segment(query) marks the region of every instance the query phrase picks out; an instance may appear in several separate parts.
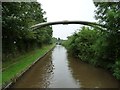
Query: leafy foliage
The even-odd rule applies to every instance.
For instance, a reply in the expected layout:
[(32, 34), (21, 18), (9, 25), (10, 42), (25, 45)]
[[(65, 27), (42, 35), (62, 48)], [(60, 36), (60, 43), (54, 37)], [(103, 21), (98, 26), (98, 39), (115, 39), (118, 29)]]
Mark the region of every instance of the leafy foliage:
[[(96, 7), (97, 5), (96, 15), (96, 19), (100, 20), (98, 21), (102, 23), (104, 23), (107, 27), (107, 31), (109, 32), (105, 33), (104, 37), (104, 41), (103, 42), (105, 45), (105, 47), (100, 49), (102, 50), (100, 51), (104, 51), (104, 55), (103, 56), (100, 54), (98, 54), (102, 56), (103, 63), (104, 62), (110, 62), (108, 63), (106, 63), (104, 66), (107, 64), (109, 65), (106, 65), (108, 66), (106, 67), (111, 69), (113, 66), (117, 68), (113, 68), (112, 71), (117, 78), (120, 79), (120, 67), (118, 67), (120, 59), (120, 21), (119, 23), (120, 17), (120, 2), (113, 2), (115, 3), (109, 2), (105, 2), (107, 3), (95, 3)], [(101, 46), (100, 44), (99, 46)]]
[(80, 58), (80, 60), (93, 64), (93, 65), (102, 67), (112, 72), (114, 76), (118, 79), (120, 79), (120, 21), (119, 23), (120, 17), (120, 8), (119, 3), (114, 3), (108, 2), (100, 3), (96, 2), (95, 4), (97, 8), (95, 18), (100, 21), (98, 22), (104, 24), (107, 28), (106, 27), (106, 32), (104, 32), (95, 28), (89, 29), (91, 28), (83, 27), (78, 33), (74, 33), (72, 36), (68, 37), (68, 41), (67, 41), (63, 44), (68, 48), (69, 52), (73, 53), (73, 54), (79, 58)]
[(51, 43), (52, 35), (52, 28), (49, 26), (39, 29), (34, 30), (30, 29), (31, 26), (38, 23), (42, 22), (46, 22), (46, 17), (45, 19), (43, 15), (45, 14), (45, 13), (41, 7), (41, 5), (39, 3), (35, 2), (3, 2), (2, 5), (2, 28), (3, 32), (2, 37), (3, 58), (3, 61), (11, 57), (17, 56), (17, 54), (21, 53), (26, 52), (35, 48), (42, 46), (43, 44), (47, 44)]

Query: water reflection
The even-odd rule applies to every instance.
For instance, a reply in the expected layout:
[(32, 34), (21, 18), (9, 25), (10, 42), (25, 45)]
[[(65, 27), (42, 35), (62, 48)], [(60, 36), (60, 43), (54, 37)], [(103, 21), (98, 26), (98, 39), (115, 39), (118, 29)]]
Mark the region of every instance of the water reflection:
[(24, 75), (13, 87), (16, 88), (81, 88), (79, 87), (86, 88), (105, 88), (118, 87), (119, 85), (118, 81), (113, 78), (110, 74), (103, 70), (99, 68), (96, 68), (88, 64), (81, 62), (78, 60), (72, 57), (68, 56), (67, 51), (63, 46), (59, 45), (57, 45), (54, 49), (54, 50), (49, 53), (43, 58), (33, 67), (26, 73)]
[(120, 84), (120, 82), (114, 79), (114, 77), (108, 72), (100, 68), (96, 68), (89, 64), (87, 64), (83, 62), (82, 62), (79, 60), (69, 56), (69, 67), (71, 71), (73, 76), (76, 80), (80, 84), (81, 88), (118, 88)]
[(69, 69), (68, 64), (67, 52), (65, 48), (63, 46), (59, 45), (58, 44), (52, 53), (52, 60), (55, 68), (53, 72), (54, 72), (54, 76), (51, 81), (52, 82), (49, 87), (50, 88), (79, 88), (80, 87), (79, 84), (75, 83), (75, 79), (72, 77), (71, 72)]
[(19, 80), (18, 81), (13, 87), (16, 88), (45, 88), (49, 86), (51, 78), (52, 78), (54, 73), (53, 72), (54, 66), (52, 62), (51, 52), (52, 53), (51, 51), (49, 54), (48, 54), (43, 58), (33, 67), (26, 73), (25, 72), (24, 76), (21, 76), (23, 77)]

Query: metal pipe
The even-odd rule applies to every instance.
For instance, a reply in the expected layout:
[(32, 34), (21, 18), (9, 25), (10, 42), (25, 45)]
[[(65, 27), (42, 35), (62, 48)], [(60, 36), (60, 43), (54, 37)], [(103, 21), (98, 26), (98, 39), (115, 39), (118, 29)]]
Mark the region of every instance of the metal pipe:
[(82, 21), (70, 21), (64, 20), (66, 21), (61, 21), (49, 22), (45, 22), (33, 25), (31, 28), (33, 29), (40, 28), (46, 26), (51, 25), (64, 24), (62, 25), (71, 24), (79, 24), (91, 26), (93, 25), (103, 27), (101, 28), (106, 28), (104, 25), (98, 24), (94, 22)]

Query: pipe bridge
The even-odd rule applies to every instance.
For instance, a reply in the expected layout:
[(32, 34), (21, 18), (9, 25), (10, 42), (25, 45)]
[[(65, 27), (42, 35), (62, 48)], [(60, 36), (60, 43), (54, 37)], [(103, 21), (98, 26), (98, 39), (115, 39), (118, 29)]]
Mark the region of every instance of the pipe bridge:
[(94, 22), (82, 21), (70, 21), (64, 20), (66, 21), (61, 21), (49, 22), (45, 22), (33, 25), (33, 26), (30, 28), (35, 29), (43, 27), (50, 25), (54, 25), (61, 24), (65, 25), (70, 24), (79, 24), (86, 25), (99, 28), (99, 29), (104, 28), (106, 28), (104, 25), (98, 24)]

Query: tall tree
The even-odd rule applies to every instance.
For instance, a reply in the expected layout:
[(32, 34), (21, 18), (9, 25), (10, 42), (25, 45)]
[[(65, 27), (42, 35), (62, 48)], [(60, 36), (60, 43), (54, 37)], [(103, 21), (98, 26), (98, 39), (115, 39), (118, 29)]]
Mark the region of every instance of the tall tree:
[(100, 57), (102, 57), (103, 62), (109, 62), (108, 68), (113, 68), (114, 70), (114, 75), (118, 78), (120, 79), (120, 21), (119, 23), (120, 17), (120, 2), (105, 2), (103, 3), (95, 3), (95, 4), (97, 8), (96, 12), (96, 16), (95, 16), (98, 21), (99, 19), (99, 22), (104, 24), (104, 26), (105, 24), (107, 28), (107, 32), (101, 37), (104, 37), (104, 39), (102, 39), (101, 44), (102, 42), (104, 44), (104, 48), (102, 45), (103, 44), (100, 45), (99, 43), (98, 48), (101, 47), (101, 51), (103, 51), (104, 55), (101, 53), (99, 53)]
[[(97, 8), (96, 12), (96, 16), (95, 16), (97, 20), (99, 20), (100, 23), (104, 23), (107, 27), (107, 31), (109, 32), (105, 33), (106, 37), (106, 43), (109, 45), (105, 48), (108, 49), (107, 54), (108, 52), (112, 53), (109, 55), (113, 56), (114, 56), (113, 59), (118, 58), (120, 54), (120, 46), (119, 48), (120, 43), (119, 38), (120, 40), (120, 32), (119, 34), (120, 30), (120, 21), (119, 23), (120, 17), (120, 2), (113, 2), (115, 3), (109, 2), (104, 3), (106, 2), (102, 3), (95, 3), (95, 4)], [(111, 56), (108, 56), (108, 57), (109, 58)]]
[(3, 2), (2, 5), (2, 28), (3, 32), (2, 36), (3, 42), (2, 44), (3, 48), (3, 57), (9, 57), (11, 55), (16, 56), (16, 53), (19, 52), (25, 52), (31, 50), (29, 49), (33, 49), (37, 46), (40, 46), (45, 43), (45, 42), (49, 40), (49, 43), (52, 37), (52, 28), (48, 26), (48, 27), (43, 28), (35, 30), (30, 29), (31, 26), (38, 23), (42, 22), (46, 22), (46, 18), (44, 18), (45, 11), (41, 8), (41, 4), (40, 4), (36, 2)]

